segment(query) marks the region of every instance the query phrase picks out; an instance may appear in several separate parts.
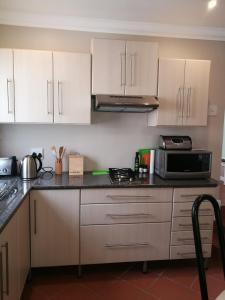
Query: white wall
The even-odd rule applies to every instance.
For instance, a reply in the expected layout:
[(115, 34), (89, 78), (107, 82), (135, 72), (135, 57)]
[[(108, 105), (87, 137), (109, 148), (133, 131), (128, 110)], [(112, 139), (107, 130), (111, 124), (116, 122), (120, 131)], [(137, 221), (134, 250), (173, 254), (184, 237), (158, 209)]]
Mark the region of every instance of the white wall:
[[(61, 125), (0, 125), (0, 135), (1, 155), (16, 155), (20, 158), (29, 152), (31, 147), (44, 147), (44, 166), (54, 166), (54, 162), (50, 149), (52, 145), (60, 146), (65, 145), (67, 149), (67, 155), (71, 152), (76, 151), (85, 155), (85, 170), (91, 170), (97, 168), (120, 167), (133, 167), (135, 152), (140, 148), (157, 147), (159, 134), (188, 134), (192, 136), (195, 147), (207, 147), (206, 129), (202, 128), (198, 128), (194, 133), (193, 129), (161, 128), (153, 128), (147, 127), (147, 114), (93, 113), (93, 124), (89, 126)], [(64, 164), (64, 170), (67, 170), (67, 157), (65, 157)]]
[[(158, 41), (161, 57), (208, 59), (212, 60), (210, 82), (209, 101), (218, 106), (218, 116), (209, 118), (208, 127), (196, 128), (147, 128), (147, 116), (142, 114), (93, 113), (93, 121), (91, 126), (45, 125), (0, 125), (0, 156), (16, 154), (19, 158), (28, 153), (31, 147), (43, 147), (45, 154), (44, 165), (53, 165), (53, 159), (50, 153), (50, 147), (54, 144), (58, 146), (65, 145), (68, 151), (77, 151), (85, 155), (85, 169), (90, 170), (94, 168), (121, 167), (133, 166), (134, 155), (136, 150), (143, 147), (156, 147), (158, 136), (162, 134), (187, 134), (192, 136), (194, 147), (208, 148), (213, 151), (213, 176), (219, 179), (223, 128), (223, 117), (225, 106), (225, 42), (189, 40), (182, 39), (156, 38), (129, 36), (115, 36), (121, 39)], [(74, 32), (73, 31), (53, 30), (7, 26), (0, 25), (0, 47), (16, 48), (45, 49), (53, 50), (89, 52), (91, 38), (99, 36), (116, 38), (114, 35)], [(67, 170), (66, 158), (63, 170)]]

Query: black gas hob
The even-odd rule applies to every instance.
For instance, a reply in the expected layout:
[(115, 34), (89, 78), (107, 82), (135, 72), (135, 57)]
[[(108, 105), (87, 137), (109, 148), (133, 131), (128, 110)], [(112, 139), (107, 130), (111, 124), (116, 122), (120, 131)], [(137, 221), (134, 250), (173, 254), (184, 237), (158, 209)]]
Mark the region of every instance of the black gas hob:
[[(139, 176), (141, 175), (135, 173), (131, 168), (109, 168), (109, 175), (111, 183), (128, 184), (135, 184), (140, 183), (143, 179), (144, 178)], [(146, 176), (147, 178), (147, 173)]]

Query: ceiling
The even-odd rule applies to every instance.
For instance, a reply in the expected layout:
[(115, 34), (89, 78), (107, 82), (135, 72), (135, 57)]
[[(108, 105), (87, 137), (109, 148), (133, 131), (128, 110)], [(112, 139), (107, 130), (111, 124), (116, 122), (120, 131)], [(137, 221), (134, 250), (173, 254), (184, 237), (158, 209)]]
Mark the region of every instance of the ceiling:
[(0, 24), (7, 24), (27, 26), (32, 26), (56, 28), (75, 30), (95, 31), (136, 34), (170, 36), (212, 39), (225, 40), (225, 0), (218, 0), (218, 5), (211, 12), (207, 8), (207, 0), (108, 0), (65, 0), (61, 1), (53, 0), (0, 0)]

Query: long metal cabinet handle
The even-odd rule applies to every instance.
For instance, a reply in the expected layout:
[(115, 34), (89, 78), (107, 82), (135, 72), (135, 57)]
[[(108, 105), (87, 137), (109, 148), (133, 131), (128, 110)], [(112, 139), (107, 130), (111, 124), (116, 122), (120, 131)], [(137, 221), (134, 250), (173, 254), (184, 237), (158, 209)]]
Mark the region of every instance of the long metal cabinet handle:
[(3, 267), (2, 256), (2, 252), (0, 252), (0, 300), (3, 300)]
[(106, 198), (115, 199), (119, 199), (117, 200), (122, 199), (128, 199), (126, 198), (135, 199), (137, 198), (142, 199), (148, 199), (154, 197), (150, 195), (149, 196), (145, 196), (137, 195), (138, 196), (130, 195), (106, 195)]
[(110, 244), (108, 243), (104, 245), (104, 247), (109, 248), (127, 248), (132, 247), (130, 248), (139, 247), (145, 247), (149, 246), (149, 243), (147, 242), (144, 242), (140, 243), (136, 243), (120, 244)]
[(63, 113), (63, 102), (62, 87), (62, 82), (58, 80), (58, 107), (59, 115), (62, 115)]
[[(182, 209), (179, 211), (184, 213), (185, 212), (191, 212), (191, 208), (189, 209)], [(204, 212), (211, 211), (210, 207), (209, 209), (200, 209), (200, 212)]]
[[(192, 238), (178, 238), (177, 240), (181, 242), (186, 241), (194, 241), (194, 237)], [(205, 241), (209, 240), (210, 242), (210, 239), (206, 237), (202, 237), (204, 238), (201, 238), (201, 240)]]
[(9, 295), (9, 259), (8, 255), (9, 257), (8, 252), (9, 252), (8, 250), (9, 246), (8, 248), (8, 242), (5, 242), (1, 247), (1, 248), (5, 248), (6, 265), (6, 289), (4, 292), (4, 288), (2, 293), (6, 293), (4, 294)]
[(131, 214), (106, 214), (107, 217), (116, 218), (128, 218), (137, 217), (141, 218), (144, 217), (144, 218), (152, 216), (152, 214), (138, 213), (135, 213)]
[(34, 200), (34, 233), (36, 236), (37, 232), (37, 219), (36, 204), (36, 200)]
[(197, 197), (200, 195), (198, 194), (192, 194), (186, 195), (188, 194), (183, 194), (180, 196), (184, 198), (191, 197)]
[(7, 95), (8, 109), (8, 114), (12, 114), (13, 113), (13, 109), (11, 109), (11, 103), (10, 99), (9, 86), (10, 83), (13, 83), (13, 80), (11, 80), (7, 79)]
[(132, 54), (131, 57), (131, 86), (135, 86), (135, 82), (136, 66), (136, 54)]
[(50, 82), (51, 81), (47, 80), (47, 113), (50, 114), (51, 113), (49, 107), (50, 106), (49, 103), (49, 86)]
[(121, 77), (121, 86), (125, 86), (126, 84), (126, 60), (125, 53), (121, 53), (120, 56), (121, 70), (120, 69)]
[[(177, 252), (177, 255), (183, 256), (188, 255), (196, 255), (196, 252), (187, 252), (185, 253)], [(203, 254), (207, 254), (208, 252), (207, 251), (203, 251)]]
[[(179, 224), (179, 226), (184, 227), (190, 227), (191, 226), (192, 228), (192, 224)], [(200, 223), (200, 226), (209, 226), (212, 224), (208, 223)]]
[(188, 103), (188, 117), (191, 117), (191, 103), (192, 93), (192, 89), (190, 86), (189, 90)]
[(176, 103), (177, 109), (177, 117), (180, 117), (182, 115), (181, 112), (182, 107), (181, 92), (182, 88), (180, 87), (179, 87), (177, 95), (177, 99)]

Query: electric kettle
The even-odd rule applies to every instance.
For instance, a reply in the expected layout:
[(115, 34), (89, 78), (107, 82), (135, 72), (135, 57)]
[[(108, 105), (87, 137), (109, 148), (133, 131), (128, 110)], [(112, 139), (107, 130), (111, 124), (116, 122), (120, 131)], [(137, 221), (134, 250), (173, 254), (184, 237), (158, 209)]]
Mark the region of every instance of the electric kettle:
[[(19, 168), (21, 178), (26, 180), (33, 179), (37, 178), (38, 172), (41, 170), (42, 166), (41, 155), (38, 155), (37, 157), (36, 153), (31, 154), (33, 155), (27, 155), (21, 160)], [(37, 160), (39, 163), (39, 167), (37, 167)]]

